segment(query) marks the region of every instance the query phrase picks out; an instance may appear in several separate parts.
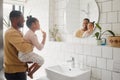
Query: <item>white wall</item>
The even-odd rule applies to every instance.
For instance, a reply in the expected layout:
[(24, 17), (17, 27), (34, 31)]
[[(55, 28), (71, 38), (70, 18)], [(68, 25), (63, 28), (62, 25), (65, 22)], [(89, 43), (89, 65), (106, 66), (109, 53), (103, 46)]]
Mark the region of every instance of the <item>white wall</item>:
[(120, 30), (119, 32), (120, 28), (120, 14), (119, 16), (120, 12), (120, 7), (119, 9), (120, 5), (119, 2), (120, 4), (120, 0), (96, 0), (98, 3), (100, 10), (100, 22), (98, 22), (102, 25), (100, 26), (103, 26), (104, 30), (109, 29), (113, 30), (116, 34), (116, 35), (120, 35)]
[(76, 57), (75, 58), (76, 67), (77, 65), (80, 69), (81, 68), (81, 64), (87, 65), (84, 67), (88, 67), (90, 68), (92, 72), (91, 73), (91, 80), (120, 80), (120, 73), (115, 72), (113, 71), (113, 67), (114, 61), (116, 58), (120, 60), (120, 54), (119, 56), (120, 52), (120, 49), (118, 48), (114, 48), (107, 46), (102, 46), (88, 45), (84, 44), (86, 45), (84, 45), (80, 43), (67, 43), (61, 42), (63, 43), (55, 42), (51, 42), (47, 45), (53, 45), (49, 48), (47, 48), (48, 53), (49, 51), (48, 58), (49, 56), (48, 60), (49, 58), (49, 64), (48, 61), (46, 61), (48, 65), (48, 66), (52, 66), (52, 65), (65, 63), (66, 61), (70, 59), (70, 56)]
[[(70, 56), (74, 56), (76, 60), (76, 65), (77, 63), (80, 67), (81, 62), (85, 64), (86, 66), (91, 68), (92, 71), (91, 76), (91, 80), (120, 80), (120, 73), (114, 72), (113, 69), (114, 60), (118, 59), (119, 61), (120, 57), (120, 48), (111, 47), (107, 46), (97, 46), (92, 44), (95, 44), (95, 40), (93, 39), (78, 39), (70, 37), (70, 39), (69, 37), (70, 42), (50, 42), (47, 44), (48, 46), (52, 45), (52, 46), (45, 49), (49, 52), (46, 63), (48, 63), (48, 65), (46, 67), (54, 64), (58, 64), (66, 62), (66, 60), (70, 59)], [(104, 30), (109, 29), (114, 31), (116, 35), (120, 35), (120, 7), (120, 0), (96, 0), (100, 10), (100, 20), (99, 22), (103, 29)], [(58, 9), (58, 7), (62, 7), (64, 6), (64, 2), (62, 5), (61, 3), (66, 0), (55, 0), (56, 3), (51, 6), (56, 5)], [(59, 20), (59, 22), (62, 22), (62, 19), (58, 19), (59, 15), (58, 17), (56, 16), (55, 18), (54, 16), (55, 24), (57, 20)], [(59, 10), (61, 9), (54, 10), (58, 12), (61, 11), (57, 14), (62, 14), (62, 11)], [(63, 23), (59, 24), (57, 25), (62, 25)], [(64, 26), (62, 26), (63, 28), (64, 30)], [(49, 60), (49, 63), (48, 62)]]
[(32, 15), (34, 17), (38, 18), (39, 22), (40, 20), (40, 25), (43, 30), (47, 32), (48, 32), (49, 18), (49, 0), (38, 0), (36, 1), (32, 0), (28, 0), (27, 4), (25, 4), (25, 12), (24, 16), (25, 14), (25, 19), (27, 19), (27, 16)]

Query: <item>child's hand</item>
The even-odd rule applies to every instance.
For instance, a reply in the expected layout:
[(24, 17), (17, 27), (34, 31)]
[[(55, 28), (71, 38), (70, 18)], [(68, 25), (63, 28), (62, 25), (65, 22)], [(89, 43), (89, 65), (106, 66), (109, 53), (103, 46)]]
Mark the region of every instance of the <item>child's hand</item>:
[(44, 38), (46, 38), (46, 32), (42, 31), (43, 37)]
[(45, 32), (41, 29), (39, 30), (42, 32), (43, 36), (43, 38), (46, 38), (46, 32)]

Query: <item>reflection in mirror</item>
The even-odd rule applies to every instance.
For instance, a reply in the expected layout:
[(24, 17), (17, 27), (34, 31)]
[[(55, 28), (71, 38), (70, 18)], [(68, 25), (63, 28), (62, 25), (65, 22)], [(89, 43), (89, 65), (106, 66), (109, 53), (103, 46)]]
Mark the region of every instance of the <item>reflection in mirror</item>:
[(82, 28), (77, 29), (77, 31), (75, 33), (75, 37), (83, 38), (82, 37), (83, 34), (86, 30), (87, 32), (87, 26), (90, 21), (88, 18), (85, 18), (82, 23)]
[(86, 37), (90, 36), (93, 32), (94, 28), (94, 22), (89, 22), (87, 25), (87, 30), (83, 33), (82, 37)]
[(79, 38), (86, 37), (90, 36), (94, 30), (94, 23), (93, 25), (93, 29), (92, 27), (90, 31), (88, 28), (90, 28), (87, 24), (90, 22), (91, 23), (95, 21), (96, 22), (98, 22), (99, 17), (99, 13), (97, 3), (96, 4), (95, 0), (68, 0), (66, 7), (66, 26), (69, 33), (70, 34), (74, 35)]
[(82, 26), (82, 28), (79, 28), (74, 34), (75, 37), (81, 38), (85, 38), (89, 36), (93, 33), (95, 27), (94, 26), (94, 20), (93, 22), (89, 22), (91, 21), (87, 18), (86, 17), (83, 21)]

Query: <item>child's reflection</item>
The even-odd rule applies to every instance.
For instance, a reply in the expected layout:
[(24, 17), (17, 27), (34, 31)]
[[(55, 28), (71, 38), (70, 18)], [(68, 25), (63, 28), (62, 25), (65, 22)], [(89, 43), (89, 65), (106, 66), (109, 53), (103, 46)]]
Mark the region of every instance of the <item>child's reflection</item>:
[(89, 22), (87, 26), (87, 30), (83, 33), (82, 37), (87, 37), (91, 35), (94, 29), (94, 22)]

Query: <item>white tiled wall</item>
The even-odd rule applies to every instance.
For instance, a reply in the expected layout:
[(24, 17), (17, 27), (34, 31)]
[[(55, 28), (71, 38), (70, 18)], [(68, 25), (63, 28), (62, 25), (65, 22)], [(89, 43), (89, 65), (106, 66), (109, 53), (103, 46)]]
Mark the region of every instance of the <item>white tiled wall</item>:
[(107, 62), (106, 59), (102, 58), (97, 58), (97, 68), (106, 69), (107, 66), (106, 65)]
[(85, 64), (92, 67), (96, 67), (96, 57), (91, 56), (87, 56), (87, 64)]
[[(108, 23), (103, 23), (105, 24), (101, 24), (102, 27), (103, 25), (102, 29), (105, 30), (112, 30), (112, 24)], [(106, 34), (108, 34), (107, 32)], [(114, 31), (114, 30), (113, 29), (113, 31)]]
[(112, 54), (113, 56), (112, 52), (112, 48), (106, 47), (105, 46), (102, 50), (102, 56), (103, 58), (107, 58), (112, 59)]
[(118, 22), (120, 22), (120, 12), (119, 10), (118, 17)]
[(99, 46), (94, 46), (96, 47), (92, 47), (92, 49), (90, 50), (92, 50), (91, 54), (93, 55), (91, 56), (101, 57), (101, 47)]
[[(71, 57), (69, 56), (74, 56), (76, 60), (76, 64), (79, 65), (80, 68), (82, 63), (83, 64), (86, 65), (86, 66), (91, 68), (92, 71), (91, 76), (91, 80), (120, 80), (120, 73), (114, 72), (113, 69), (114, 60), (120, 60), (120, 48), (111, 47), (107, 46), (102, 46), (90, 45), (90, 43), (94, 44), (95, 42), (95, 40), (93, 39), (78, 39), (70, 37), (69, 39), (72, 41), (68, 42), (49, 42), (47, 46), (52, 45), (48, 50), (48, 51), (50, 55), (49, 57), (51, 56), (58, 57), (51, 60), (54, 60), (50, 62), (52, 62), (56, 61), (56, 63), (59, 62), (63, 63)], [(109, 29), (114, 31), (117, 35), (120, 35), (120, 0), (96, 0), (97, 3), (99, 7), (100, 13), (100, 18), (99, 22), (103, 28), (103, 30)], [(59, 18), (60, 17), (62, 17), (63, 13), (64, 5), (65, 5), (63, 1), (66, 1), (64, 0), (55, 0), (55, 3), (57, 7), (57, 9), (55, 9), (56, 15), (55, 20)], [(59, 26), (60, 24), (63, 28), (65, 26), (61, 23), (57, 25)], [(56, 24), (56, 21), (53, 23)], [(59, 5), (60, 3), (61, 5), (61, 6)], [(47, 61), (46, 65), (48, 63)], [(50, 49), (50, 53), (49, 51)], [(62, 3), (64, 4), (61, 4)]]
[(102, 4), (102, 12), (108, 12), (112, 10), (112, 6), (110, 5), (112, 5), (112, 1), (108, 1), (103, 3)]
[(120, 80), (120, 73), (117, 73), (113, 72), (113, 76), (112, 74), (113, 80)]
[(117, 12), (109, 12), (107, 15), (107, 22), (110, 23), (117, 23)]
[(111, 59), (107, 59), (107, 70), (108, 70), (112, 71), (113, 69), (113, 60)]
[(107, 21), (107, 13), (101, 13), (100, 16), (101, 17), (99, 22), (102, 23), (106, 23)]
[(120, 34), (120, 23), (114, 23), (113, 25), (112, 23), (113, 29), (112, 29), (116, 34)]
[(111, 0), (113, 1), (112, 6), (113, 4), (113, 9), (112, 7), (113, 11), (120, 11), (120, 7), (119, 9), (120, 6), (119, 2), (120, 4), (120, 0)]
[(120, 48), (114, 48), (113, 51), (113, 59), (116, 60), (120, 60)]
[(120, 80), (120, 73), (114, 72), (113, 69), (113, 64), (115, 59), (120, 60), (120, 48), (111, 47), (107, 46), (101, 46), (81, 44), (61, 42), (60, 43), (58, 42), (48, 42), (50, 43), (46, 43), (49, 45), (47, 46), (52, 45), (49, 49), (46, 49), (49, 51), (47, 51), (49, 55), (49, 57), (52, 57), (52, 59), (50, 58), (49, 60), (51, 61), (45, 61), (47, 62), (46, 64), (54, 63), (59, 64), (64, 63), (68, 60), (69, 60), (71, 56), (75, 57), (76, 65), (80, 67), (78, 68), (83, 68), (83, 63), (85, 68), (85, 66), (91, 68), (92, 73), (91, 74), (91, 80)]
[(102, 71), (102, 80), (112, 80), (112, 76), (111, 71), (103, 70)]
[(102, 70), (97, 68), (92, 68), (92, 75), (91, 73), (92, 80), (96, 80), (96, 79), (100, 80), (102, 76)]

